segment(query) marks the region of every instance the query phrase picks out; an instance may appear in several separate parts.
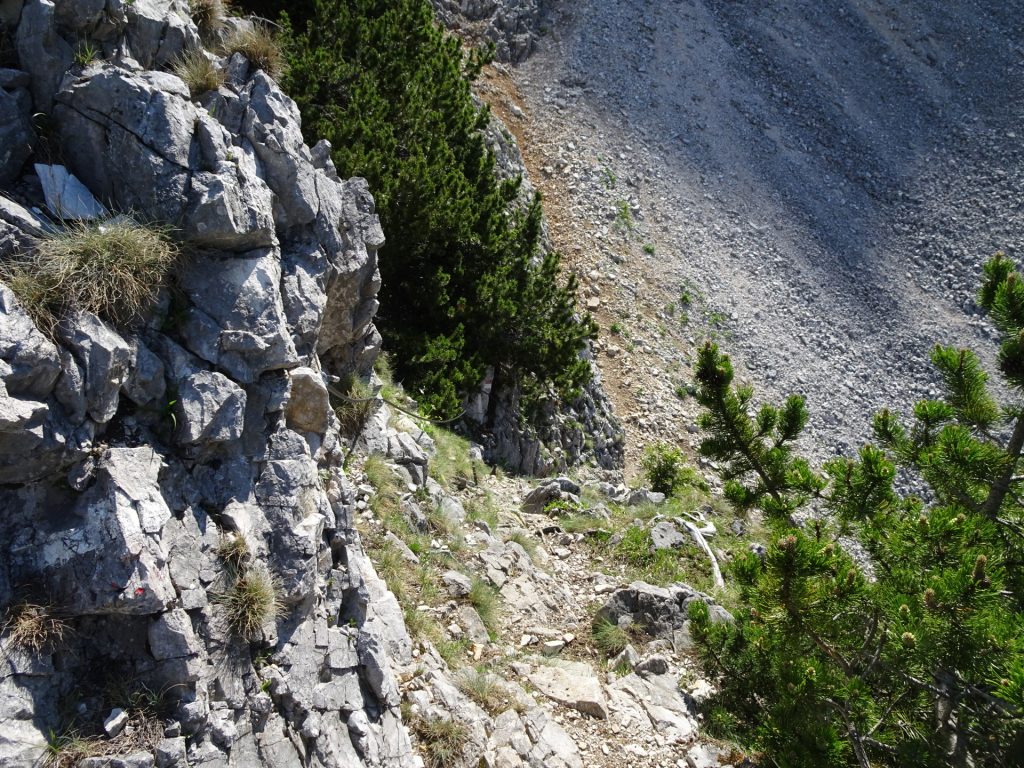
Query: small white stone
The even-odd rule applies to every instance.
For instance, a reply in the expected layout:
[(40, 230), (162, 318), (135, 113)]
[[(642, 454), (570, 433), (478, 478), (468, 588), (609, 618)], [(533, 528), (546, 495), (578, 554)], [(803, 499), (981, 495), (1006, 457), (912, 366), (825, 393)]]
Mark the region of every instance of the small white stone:
[(110, 713), (104, 722), (104, 729), (106, 733), (110, 738), (114, 738), (120, 734), (125, 728), (128, 723), (129, 718), (126, 712), (119, 708), (114, 708)]

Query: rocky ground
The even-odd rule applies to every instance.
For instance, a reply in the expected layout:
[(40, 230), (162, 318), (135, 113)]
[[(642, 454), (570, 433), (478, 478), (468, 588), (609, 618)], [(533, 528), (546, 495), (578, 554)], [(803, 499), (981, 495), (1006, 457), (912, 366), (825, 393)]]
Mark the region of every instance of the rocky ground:
[(696, 661), (685, 609), (691, 600), (706, 600), (721, 619), (729, 617), (713, 598), (681, 583), (683, 579), (729, 598), (712, 587), (711, 566), (686, 526), (689, 519), (707, 537), (718, 560), (730, 559), (744, 529), (726, 508), (696, 489), (679, 501), (623, 485), (615, 473), (592, 471), (537, 483), (491, 471), (478, 460), (479, 450), (446, 431), (416, 423), (384, 406), (371, 415), (349, 472), (358, 485), (357, 524), (370, 557), (403, 608), (413, 644), (411, 659), (396, 670), (402, 685), (404, 721), (409, 725), (418, 755), (426, 766), (477, 765), (507, 768), (526, 765), (548, 768), (621, 765), (682, 768), (745, 764), (742, 752), (702, 737), (696, 702), (709, 688)]
[(483, 84), (484, 93), (518, 136), (536, 185), (545, 193), (553, 240), (579, 275), (603, 330), (599, 359), (610, 394), (630, 433), (626, 452), (632, 469), (646, 441), (669, 438), (691, 443), (695, 408), (675, 394), (689, 381), (693, 348), (708, 336), (718, 340), (766, 394), (803, 392), (813, 413), (806, 448), (819, 458), (853, 449), (868, 437), (869, 415), (884, 405), (903, 410), (934, 387), (926, 357), (935, 342), (972, 345), (991, 358), (988, 329), (973, 300), (982, 261), (998, 249), (1019, 257), (1024, 226), (1019, 193), (1024, 177), (1020, 107), (1021, 4), (844, 1), (756, 6), (714, 0), (586, 2), (552, 4), (533, 56), (515, 68), (498, 67)]

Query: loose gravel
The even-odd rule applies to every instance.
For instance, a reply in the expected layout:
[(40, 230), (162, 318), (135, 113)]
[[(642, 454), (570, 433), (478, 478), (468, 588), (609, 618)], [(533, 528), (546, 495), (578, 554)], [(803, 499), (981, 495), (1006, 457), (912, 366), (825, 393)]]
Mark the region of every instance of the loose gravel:
[(695, 405), (685, 392), (695, 347), (708, 337), (718, 340), (766, 397), (803, 392), (813, 413), (805, 448), (818, 459), (853, 451), (870, 436), (870, 415), (883, 406), (906, 412), (915, 400), (936, 392), (927, 356), (936, 342), (971, 346), (993, 361), (992, 332), (973, 301), (982, 262), (997, 250), (1024, 258), (1024, 124), (1021, 119), (1024, 2), (943, 2), (939, 0), (805, 0), (784, 3), (740, 3), (723, 0), (582, 0), (554, 3), (536, 51), (524, 65), (492, 70), (481, 90), (519, 139), (535, 182), (545, 194), (552, 239), (581, 279), (587, 301), (603, 327), (597, 353), (607, 386), (630, 434), (628, 461), (634, 471), (644, 443), (665, 438), (695, 445)]

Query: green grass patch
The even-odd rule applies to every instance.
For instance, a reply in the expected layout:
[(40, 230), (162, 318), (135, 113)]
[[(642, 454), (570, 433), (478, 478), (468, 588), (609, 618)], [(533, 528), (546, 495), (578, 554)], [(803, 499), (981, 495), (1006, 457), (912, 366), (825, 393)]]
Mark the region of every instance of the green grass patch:
[(473, 606), (491, 635), (496, 635), (498, 627), (499, 613), (499, 600), (498, 593), (490, 583), (480, 577), (473, 577), (468, 598), (469, 602)]
[(623, 651), (631, 641), (630, 632), (605, 618), (599, 618), (592, 624), (591, 637), (594, 647), (608, 658), (614, 657)]
[(511, 706), (506, 689), (495, 675), (480, 667), (467, 667), (460, 672), (455, 681), (459, 690), (471, 699), (493, 717)]
[(277, 617), (282, 607), (280, 600), (280, 584), (263, 563), (256, 563), (237, 575), (225, 591), (216, 596), (216, 602), (221, 605), (229, 628), (243, 640), (251, 641), (260, 637), (263, 626)]
[(500, 522), (498, 506), (492, 494), (488, 493), (479, 497), (474, 497), (464, 501), (464, 507), (466, 511), (468, 520), (473, 521), (479, 520), (485, 522), (490, 527), (492, 531), (496, 529)]
[(427, 425), (424, 430), (435, 440), (436, 452), (430, 463), (430, 475), (445, 488), (461, 490), (470, 485), (476, 485), (479, 478), (487, 474), (488, 469), (484, 463), (470, 459), (470, 445), (468, 440), (448, 430), (432, 425)]

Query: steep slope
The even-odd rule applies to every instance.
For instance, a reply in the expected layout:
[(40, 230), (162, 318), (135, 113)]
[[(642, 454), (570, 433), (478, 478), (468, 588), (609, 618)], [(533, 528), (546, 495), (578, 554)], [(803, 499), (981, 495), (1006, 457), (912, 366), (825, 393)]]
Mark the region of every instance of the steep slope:
[[(413, 765), (390, 664), (407, 660), (412, 650), (397, 603), (375, 574), (353, 527), (354, 492), (342, 468), (346, 452), (327, 387), (339, 375), (369, 376), (381, 342), (373, 323), (379, 279), (376, 254), (384, 238), (364, 180), (339, 180), (326, 147), (303, 144), (297, 108), (262, 68), (238, 52), (218, 58), (206, 53), (185, 4), (161, 1), (101, 4), (4, 3), (3, 36), (16, 40), (18, 70), (4, 69), (1, 123), (14, 124), (26, 111), (48, 113), (46, 136), (23, 138), (62, 163), (22, 170), (23, 155), (0, 157), (14, 182), (0, 194), (0, 256), (5, 284), (0, 284), (0, 584), (0, 765)], [(145, 323), (114, 323), (116, 305), (66, 306), (48, 338), (32, 323), (34, 259), (51, 232), (105, 207), (121, 218), (71, 227), (71, 239), (87, 234), (116, 271), (121, 266), (108, 238), (131, 214), (156, 237), (173, 227), (183, 254)], [(188, 48), (221, 76), (210, 85), (188, 83), (166, 69)], [(243, 42), (257, 32), (250, 22), (231, 18), (218, 33)], [(66, 275), (43, 297), (49, 306), (63, 304), (77, 279)], [(27, 261), (28, 283), (11, 279), (13, 264)], [(72, 244), (69, 259), (95, 258)]]
[(678, 438), (692, 422), (692, 409), (672, 393), (687, 380), (688, 348), (705, 335), (717, 335), (772, 392), (805, 392), (812, 412), (812, 449), (820, 456), (855, 446), (867, 436), (868, 415), (881, 405), (905, 406), (932, 387), (924, 360), (934, 342), (967, 343), (988, 333), (971, 298), (981, 260), (999, 248), (1015, 255), (1024, 233), (1019, 197), (1024, 175), (1020, 128), (1022, 4), (852, 1), (741, 4), (714, 0), (658, 1), (551, 4), (546, 35), (529, 61), (495, 80), (493, 99), (522, 138), (530, 167), (547, 197), (555, 244), (566, 252), (589, 288), (605, 332), (605, 354), (599, 357), (620, 414), (631, 425), (630, 460), (635, 462), (640, 444), (657, 434)]

